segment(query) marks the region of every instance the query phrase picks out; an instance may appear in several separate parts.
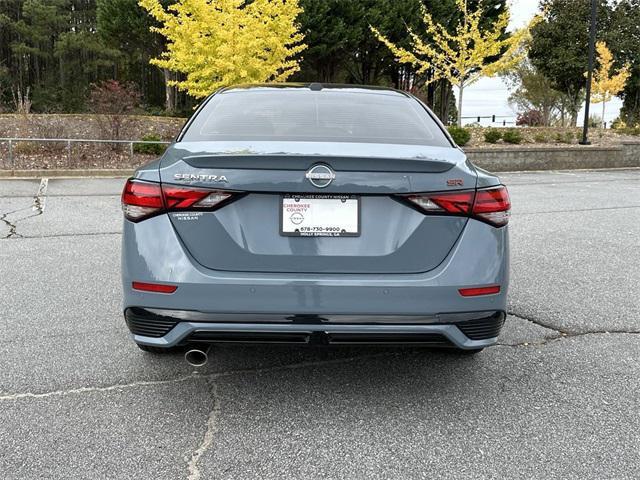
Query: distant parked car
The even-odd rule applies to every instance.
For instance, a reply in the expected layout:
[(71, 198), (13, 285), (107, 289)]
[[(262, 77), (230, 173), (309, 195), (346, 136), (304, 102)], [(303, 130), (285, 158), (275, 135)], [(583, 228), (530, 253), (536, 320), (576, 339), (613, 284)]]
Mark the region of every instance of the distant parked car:
[(508, 277), (508, 245), (509, 195), (499, 179), (472, 165), (429, 109), (413, 96), (393, 89), (316, 84), (269, 85), (228, 87), (210, 96), (190, 119), (176, 140), (160, 159), (143, 166), (127, 182), (121, 199), (125, 216), (122, 260), (124, 315), (136, 343), (145, 351), (162, 352), (177, 346), (192, 345), (191, 363), (204, 363), (207, 344), (219, 342), (249, 342), (345, 344), (416, 344), (454, 348), (473, 353), (495, 343), (505, 318)]

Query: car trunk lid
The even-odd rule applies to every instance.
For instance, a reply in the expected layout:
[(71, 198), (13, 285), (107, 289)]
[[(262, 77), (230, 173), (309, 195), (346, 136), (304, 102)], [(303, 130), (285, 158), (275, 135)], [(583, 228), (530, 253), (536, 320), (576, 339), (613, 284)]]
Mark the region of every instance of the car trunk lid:
[[(194, 142), (175, 144), (162, 159), (160, 171), (163, 184), (186, 185), (244, 193), (237, 200), (213, 212), (195, 212), (191, 215), (178, 212), (169, 213), (174, 228), (195, 260), (204, 266), (215, 270), (292, 273), (416, 273), (431, 270), (442, 262), (455, 243), (467, 221), (466, 217), (446, 216), (426, 216), (397, 199), (400, 194), (475, 188), (476, 174), (458, 149), (409, 145), (353, 144), (336, 144), (301, 142), (257, 142), (250, 144), (235, 142)], [(285, 195), (306, 198), (310, 196), (348, 196), (359, 201), (359, 232), (353, 236), (286, 236), (281, 231), (282, 202)], [(314, 165), (326, 165), (335, 172), (335, 178), (324, 188), (315, 187), (305, 175)]]

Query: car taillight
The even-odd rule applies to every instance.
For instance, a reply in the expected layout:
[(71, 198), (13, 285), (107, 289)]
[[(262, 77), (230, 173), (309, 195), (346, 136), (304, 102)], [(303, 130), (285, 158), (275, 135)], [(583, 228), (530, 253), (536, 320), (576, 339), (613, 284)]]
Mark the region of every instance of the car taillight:
[(231, 193), (220, 191), (214, 191), (206, 189), (162, 185), (162, 190), (166, 208), (171, 211), (190, 209), (209, 209), (217, 205), (231, 197)]
[(124, 188), (121, 199), (124, 216), (131, 221), (136, 222), (162, 212), (164, 208), (160, 184), (136, 181), (129, 179)]
[(122, 196), (122, 206), (125, 217), (129, 220), (135, 222), (163, 213), (170, 211), (199, 210), (213, 210), (221, 206), (224, 202), (232, 197), (233, 193), (194, 187), (187, 187), (168, 185), (129, 179), (124, 188)]
[(422, 210), (429, 213), (438, 213), (461, 214), (466, 215), (470, 213), (473, 205), (474, 191), (464, 191), (462, 192), (448, 192), (418, 195), (410, 195), (404, 198), (406, 198), (418, 206)]
[(469, 216), (499, 227), (507, 224), (510, 216), (510, 201), (507, 189), (503, 185), (475, 191), (458, 191), (407, 195), (404, 198), (416, 206), (424, 213)]
[(510, 199), (507, 188), (503, 186), (492, 188), (477, 191), (473, 208), (473, 216), (477, 218), (482, 219), (491, 224), (497, 226), (503, 226), (508, 223), (510, 216), (510, 210), (511, 206)]

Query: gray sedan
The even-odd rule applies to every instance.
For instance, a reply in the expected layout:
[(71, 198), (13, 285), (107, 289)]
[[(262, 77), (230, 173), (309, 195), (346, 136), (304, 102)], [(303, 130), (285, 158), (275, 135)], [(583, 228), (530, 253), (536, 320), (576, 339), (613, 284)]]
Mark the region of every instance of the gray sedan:
[(429, 109), (411, 94), (386, 88), (317, 84), (273, 84), (231, 87), (214, 93), (201, 105), (163, 157), (138, 169), (123, 190), (124, 229), (122, 267), (125, 318), (134, 340), (141, 349), (155, 353), (189, 345), (188, 360), (195, 365), (206, 363), (207, 346), (216, 342), (324, 344), (416, 344), (450, 348), (473, 354), (495, 343), (505, 318), (508, 279), (508, 226), (510, 207), (509, 194), (498, 178), (472, 165)]

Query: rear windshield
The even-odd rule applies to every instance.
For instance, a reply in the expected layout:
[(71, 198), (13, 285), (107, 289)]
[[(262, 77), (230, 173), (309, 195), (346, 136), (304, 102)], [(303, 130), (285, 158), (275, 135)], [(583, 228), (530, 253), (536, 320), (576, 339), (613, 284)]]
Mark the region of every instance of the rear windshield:
[(237, 90), (216, 94), (197, 115), (183, 136), (182, 141), (233, 141), (237, 140), (339, 142), (407, 144), (452, 147), (445, 135), (423, 107), (414, 99), (393, 93), (334, 90), (311, 91), (307, 89), (257, 89)]

